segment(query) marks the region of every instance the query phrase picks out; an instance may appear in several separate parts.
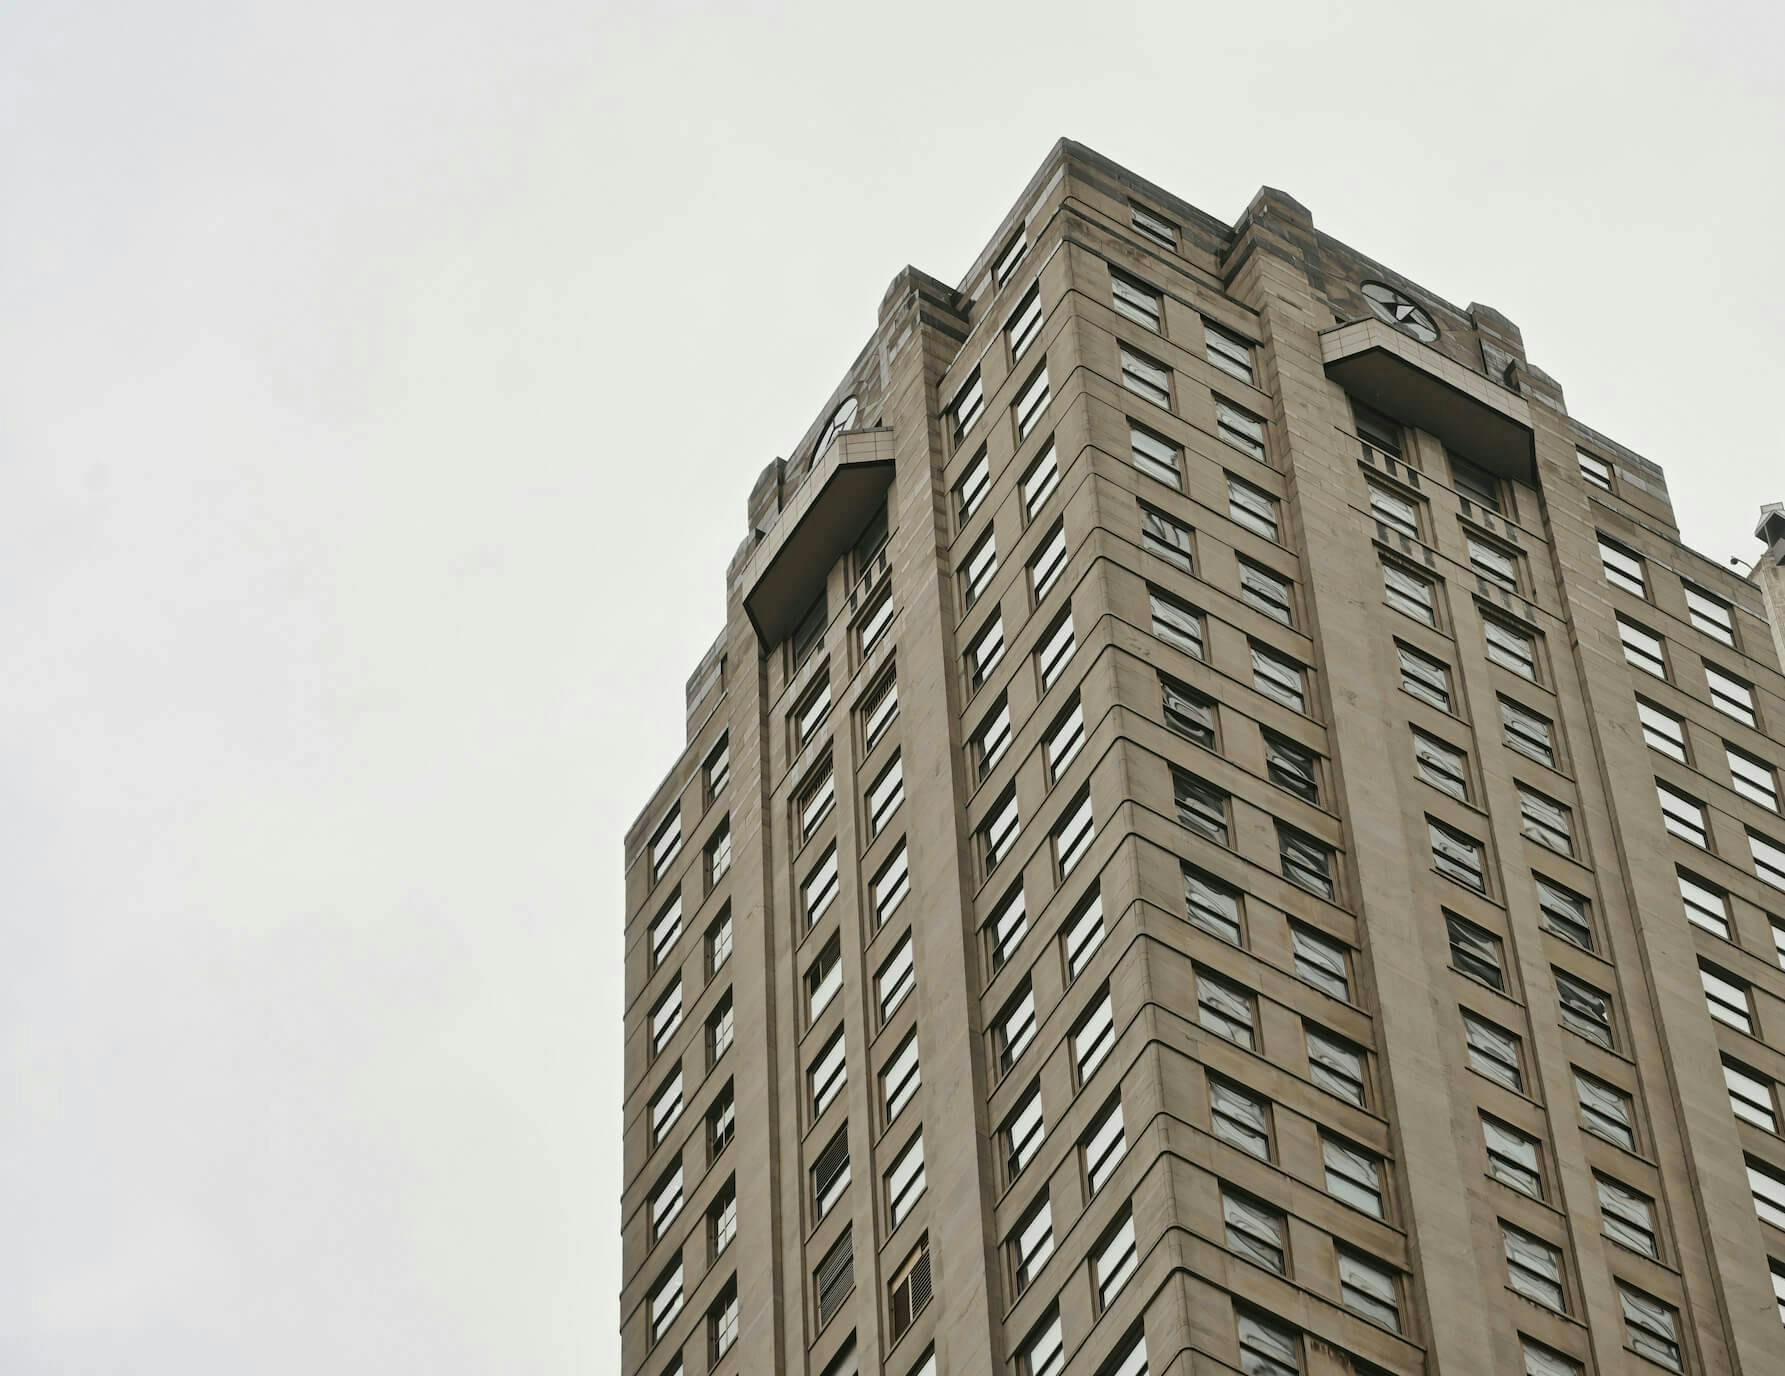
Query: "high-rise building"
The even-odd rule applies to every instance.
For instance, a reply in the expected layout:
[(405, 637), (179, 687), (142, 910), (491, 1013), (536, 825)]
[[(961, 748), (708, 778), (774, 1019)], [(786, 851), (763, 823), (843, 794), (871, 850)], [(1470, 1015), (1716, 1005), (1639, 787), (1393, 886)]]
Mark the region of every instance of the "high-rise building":
[(1321, 232), (1303, 205), (1267, 188), (1229, 226), (1079, 145), (1058, 143), (958, 287), (907, 268), (891, 282), (872, 335), (795, 450), (761, 473), (727, 581), (727, 624), (687, 687), (687, 742), (626, 840), (623, 1372), (1354, 1376), (1785, 1372), (1785, 816), (1785, 679), (1765, 605), (1785, 549), (1785, 517), (1762, 519), (1770, 551), (1751, 580), (1681, 545), (1660, 469), (1577, 420), (1499, 311), (1453, 305)]

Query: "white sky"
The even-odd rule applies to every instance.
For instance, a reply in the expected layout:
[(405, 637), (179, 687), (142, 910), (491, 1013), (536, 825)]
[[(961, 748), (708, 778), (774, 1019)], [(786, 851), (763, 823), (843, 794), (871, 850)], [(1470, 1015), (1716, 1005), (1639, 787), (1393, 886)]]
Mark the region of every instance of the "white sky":
[(1785, 23), (1776, 4), (1479, 4), (1465, 30), (1434, 4), (1022, 5), (1021, 20), (925, 2), (879, 7), (360, 0), (271, 5), (15, 2), (0, 9), (0, 626), (0, 913), (0, 1368), (10, 1373), (603, 1373), (616, 1366), (621, 834), (681, 744), (683, 679), (720, 625), (723, 574), (759, 467), (794, 443), (867, 335), (887, 281), (906, 262), (956, 281), (1057, 136), (1075, 136), (1228, 220), (1267, 181), (1304, 201), (1324, 228), (1455, 302), (1486, 301), (1512, 317), (1579, 417), (1667, 466), (1687, 539), (1713, 555), (1749, 554), (1757, 505), (1785, 498), (1780, 432)]

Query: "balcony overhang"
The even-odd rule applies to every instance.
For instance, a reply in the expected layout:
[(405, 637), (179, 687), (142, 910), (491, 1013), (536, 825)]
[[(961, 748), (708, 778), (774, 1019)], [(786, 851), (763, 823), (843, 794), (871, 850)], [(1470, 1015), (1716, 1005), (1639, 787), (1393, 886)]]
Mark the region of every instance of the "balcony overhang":
[(1337, 326), (1321, 332), (1322, 358), (1327, 375), (1355, 397), (1393, 417), (1435, 435), (1458, 454), (1503, 477), (1532, 483), (1535, 472), (1534, 436), (1528, 401), (1518, 394), (1465, 367), (1384, 322), (1370, 318)]
[(744, 607), (765, 647), (772, 647), (791, 635), (823, 586), (834, 563), (852, 546), (891, 485), (894, 474), (893, 432), (889, 427), (840, 433), (814, 464), (790, 502), (782, 509), (764, 540), (751, 555), (744, 571)]

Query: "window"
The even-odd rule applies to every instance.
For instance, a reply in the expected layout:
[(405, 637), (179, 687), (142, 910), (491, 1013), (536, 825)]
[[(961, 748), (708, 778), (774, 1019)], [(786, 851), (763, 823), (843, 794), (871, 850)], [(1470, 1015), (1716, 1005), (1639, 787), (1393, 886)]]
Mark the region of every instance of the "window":
[(1044, 316), (1039, 296), (1039, 283), (1027, 292), (1006, 324), (1006, 331), (1013, 364), (1018, 361), (1037, 338), (1044, 323)]
[(1212, 1076), (1208, 1078), (1212, 1131), (1216, 1137), (1257, 1158), (1268, 1161), (1271, 1156), (1269, 1107), (1267, 1101), (1231, 1083)]
[(1094, 888), (1074, 912), (1067, 925), (1063, 934), (1068, 982), (1076, 978), (1086, 966), (1091, 956), (1101, 945), (1105, 934), (1103, 925), (1100, 891)]
[(898, 710), (897, 680), (894, 674), (888, 672), (867, 695), (861, 710), (863, 719), (864, 750), (871, 750), (884, 735), (887, 728), (896, 717)]
[(1410, 647), (1397, 642), (1396, 646), (1400, 672), (1401, 688), (1410, 694), (1445, 712), (1450, 712), (1452, 701), (1449, 670), (1444, 664)]
[(1188, 772), (1172, 766), (1173, 791), (1178, 821), (1192, 831), (1220, 845), (1228, 845), (1228, 811), (1229, 795)]
[(1386, 1217), (1382, 1162), (1371, 1153), (1322, 1132), (1321, 1141), (1327, 1191), (1338, 1200), (1381, 1220)]
[(1483, 625), (1487, 660), (1533, 682), (1539, 681), (1537, 639), (1534, 634), (1496, 617), (1483, 615)]
[(1361, 1108), (1368, 1105), (1367, 1059), (1361, 1048), (1321, 1027), (1305, 1022), (1304, 1026), (1311, 1078), (1316, 1085)]
[(1501, 1227), (1509, 1284), (1513, 1290), (1536, 1302), (1561, 1313), (1568, 1313), (1562, 1273), (1562, 1255), (1559, 1248), (1502, 1220)]
[(881, 966), (876, 976), (877, 1001), (882, 1025), (914, 987), (915, 976), (912, 937), (908, 931), (901, 939), (891, 955)]
[(811, 839), (821, 823), (832, 811), (835, 799), (832, 763), (827, 758), (800, 792), (798, 803), (799, 830), (802, 843)]
[(1126, 1147), (1120, 1098), (1111, 1101), (1090, 1129), (1083, 1146), (1086, 1175), (1090, 1193), (1094, 1196), (1107, 1181), (1125, 1154)]
[(884, 1121), (890, 1125), (916, 1094), (921, 1085), (921, 1073), (917, 1035), (914, 1028), (900, 1044), (879, 1077)]
[(1301, 665), (1256, 642), (1251, 642), (1250, 647), (1254, 687), (1265, 696), (1298, 712), (1306, 713), (1305, 669)]
[(1683, 763), (1688, 763), (1688, 757), (1683, 719), (1641, 698), (1637, 698), (1636, 703), (1642, 735), (1646, 744), (1659, 753)]
[(681, 936), (683, 911), (681, 896), (679, 890), (652, 922), (649, 929), (650, 967), (653, 971), (661, 966)]
[(957, 394), (951, 408), (955, 444), (959, 444), (984, 412), (985, 397), (980, 375), (976, 369)]
[(652, 1147), (661, 1144), (669, 1129), (680, 1115), (683, 1107), (683, 1081), (682, 1072), (679, 1066), (653, 1096), (650, 1105), (650, 1138)]
[(1007, 1073), (1034, 1039), (1036, 1032), (1036, 1016), (1032, 987), (1026, 982), (1006, 1007), (994, 1026), (994, 1043), (999, 1073)]
[(829, 718), (832, 708), (832, 698), (829, 677), (825, 674), (817, 679), (802, 696), (794, 712), (794, 733), (796, 746), (802, 746), (815, 739), (820, 729)]
[(706, 1119), (706, 1128), (710, 1160), (716, 1158), (730, 1142), (735, 1134), (735, 1098), (732, 1084), (728, 1081), (709, 1109)]
[(1059, 679), (1076, 648), (1070, 605), (1068, 606), (1045, 635), (1036, 653), (1036, 657), (1041, 688), (1044, 693)]
[(1748, 836), (1751, 855), (1758, 877), (1764, 882), (1776, 888), (1785, 889), (1785, 847), (1757, 833), (1750, 830)]
[(1537, 1139), (1487, 1114), (1482, 1114), (1481, 1119), (1490, 1175), (1507, 1186), (1535, 1199), (1543, 1200), (1544, 1192), (1541, 1171), (1541, 1151)]
[(1156, 332), (1162, 332), (1162, 297), (1157, 291), (1133, 278), (1112, 270), (1112, 292), (1114, 309), (1121, 315)]
[(964, 609), (970, 610), (988, 588), (998, 566), (994, 532), (988, 529), (963, 564), (960, 573)]
[(963, 524), (973, 515), (989, 489), (990, 483), (989, 464), (986, 451), (983, 446), (954, 488), (958, 523)]
[(1421, 540), (1422, 528), (1419, 503), (1414, 499), (1386, 486), (1372, 482), (1366, 484), (1371, 513), (1377, 523), (1413, 540)]
[[(853, 561), (855, 576), (858, 581), (867, 579), (886, 548), (889, 540), (888, 513), (887, 505), (882, 501), (864, 526), (853, 550)], [(819, 452), (823, 449), (822, 443)]]
[(1063, 523), (1057, 524), (1030, 562), (1029, 569), (1034, 598), (1038, 604), (1051, 589), (1065, 568), (1067, 556), (1067, 543)]
[(1341, 1246), (1337, 1252), (1341, 1299), (1345, 1307), (1396, 1333), (1401, 1332), (1397, 1276), (1380, 1262)]
[(1222, 399), (1216, 397), (1217, 433), (1222, 440), (1260, 462), (1268, 462), (1265, 425), (1262, 419)]
[(678, 1159), (671, 1171), (662, 1179), (651, 1194), (648, 1202), (649, 1222), (649, 1239), (654, 1243), (662, 1238), (668, 1226), (680, 1212), (684, 1201), (684, 1185), (682, 1164)]
[(1249, 384), (1254, 382), (1252, 347), (1249, 342), (1205, 319), (1203, 323), (1205, 334), (1205, 350), (1208, 361), (1221, 370)]
[(1752, 727), (1758, 726), (1753, 690), (1750, 685), (1723, 672), (1706, 661), (1704, 666), (1712, 707)]
[(1678, 792), (1657, 780), (1657, 790), (1664, 826), (1670, 833), (1701, 848), (1709, 849), (1708, 824), (1702, 804)]
[(650, 877), (653, 884), (662, 878), (681, 846), (682, 835), (680, 810), (678, 806), (660, 826), (650, 842)]
[(1685, 915), (1690, 922), (1725, 940), (1730, 940), (1728, 895), (1681, 869), (1677, 875)]
[(1143, 502), (1140, 508), (1142, 520), (1142, 545), (1144, 549), (1188, 572), (1193, 570), (1192, 532), (1189, 527)]
[(1657, 1260), (1660, 1256), (1655, 1220), (1653, 1199), (1609, 1177), (1595, 1173), (1595, 1183), (1601, 1211), (1604, 1235), (1614, 1242)]
[(1638, 555), (1601, 534), (1597, 539), (1604, 576), (1609, 583), (1646, 600), (1648, 596), (1643, 559)]
[(1480, 578), (1499, 587), (1518, 593), (1521, 587), (1518, 554), (1511, 549), (1472, 533), (1466, 536), (1470, 565)]
[(1240, 1369), (1244, 1376), (1299, 1376), (1299, 1337), (1295, 1332), (1275, 1320), (1244, 1310), (1236, 1312), (1236, 1320), (1240, 1351)]
[(1487, 890), (1481, 844), (1473, 839), (1428, 817), (1428, 832), (1433, 855), (1434, 868), (1442, 875), (1474, 891), (1485, 894)]
[(991, 968), (994, 973), (1002, 968), (1027, 931), (1025, 896), (1020, 880), (1005, 897), (994, 911), (986, 924)]
[(873, 912), (876, 929), (883, 926), (909, 892), (909, 869), (906, 843), (902, 838), (892, 853), (871, 881)]
[(1203, 626), (1201, 614), (1187, 604), (1159, 589), (1149, 587), (1153, 634), (1162, 641), (1198, 659), (1204, 658)]
[(1120, 348), (1122, 382), (1127, 389), (1167, 410), (1171, 409), (1171, 373), (1167, 366), (1123, 344)]
[(704, 861), (709, 887), (716, 886), (728, 871), (732, 861), (731, 836), (728, 819), (722, 821), (706, 847)]
[(1042, 453), (1031, 465), (1021, 482), (1021, 496), (1026, 520), (1033, 520), (1058, 485), (1058, 467), (1054, 443), (1050, 440), (1045, 446)]
[(1005, 1154), (1008, 1180), (1014, 1180), (1034, 1156), (1045, 1140), (1045, 1124), (1038, 1086), (1033, 1086), (1014, 1109), (1001, 1131), (1001, 1138)]
[(1062, 881), (1072, 872), (1088, 851), (1096, 834), (1090, 794), (1086, 790), (1057, 825), (1053, 836), (1055, 853)]
[(1622, 1090), (1575, 1067), (1573, 1075), (1585, 1130), (1628, 1150), (1635, 1151), (1634, 1106), (1631, 1096)]
[(1091, 1257), (1091, 1271), (1099, 1312), (1106, 1310), (1138, 1268), (1138, 1256), (1132, 1210), (1124, 1209), (1121, 1218), (1097, 1243)]
[(1562, 1025), (1609, 1050), (1617, 1048), (1610, 996), (1575, 976), (1554, 968)]
[(1012, 732), (1010, 712), (1007, 699), (1002, 697), (971, 738), (970, 744), (976, 764), (977, 781), (983, 782), (1009, 746)]
[(1588, 951), (1596, 950), (1588, 900), (1538, 875), (1533, 875), (1540, 906), (1540, 917), (1546, 929), (1574, 945)]
[(1415, 728), (1412, 734), (1416, 777), (1451, 796), (1466, 801), (1470, 795), (1468, 762), (1464, 753), (1442, 741)]
[(648, 1318), (649, 1340), (653, 1346), (662, 1339), (682, 1308), (684, 1297), (682, 1263), (678, 1260), (675, 1265), (660, 1278), (648, 1296)]
[(1384, 560), (1382, 564), (1385, 603), (1391, 608), (1427, 626), (1437, 627), (1436, 589), (1432, 580), (1395, 562)]
[(819, 1118), (847, 1085), (846, 1057), (843, 1031), (840, 1027), (827, 1042), (808, 1072), (813, 1118)]
[(1577, 459), (1582, 477), (1591, 485), (1609, 493), (1613, 491), (1612, 468), (1608, 463), (1589, 454), (1583, 450), (1577, 449)]
[(1295, 625), (1293, 586), (1291, 582), (1263, 566), (1242, 557), (1237, 558), (1240, 575), (1240, 596), (1244, 603), (1281, 624), (1291, 626)]
[(981, 687), (1001, 659), (1005, 648), (1001, 615), (995, 612), (992, 618), (970, 645), (967, 653), (968, 681), (970, 692)]
[(1254, 1049), (1256, 1016), (1254, 996), (1249, 990), (1202, 967), (1195, 969), (1195, 981), (1199, 1025), (1213, 1033), (1249, 1050)]
[(709, 1016), (706, 1029), (706, 1039), (710, 1063), (716, 1063), (732, 1045), (735, 1035), (734, 1003), (732, 993), (728, 989), (719, 1000), (715, 1009)]
[(1278, 823), (1276, 827), (1282, 874), (1293, 883), (1329, 901), (1336, 901), (1336, 884), (1332, 850), (1323, 843), (1285, 824)]
[(1058, 1310), (1051, 1311), (1023, 1343), (1017, 1354), (1017, 1365), (1019, 1376), (1058, 1376), (1065, 1366), (1061, 1321)]
[(1298, 977), (1338, 999), (1349, 1001), (1348, 948), (1331, 937), (1314, 929), (1292, 921), (1290, 927), (1295, 971)]
[(1775, 1227), (1785, 1229), (1785, 1175), (1749, 1156), (1746, 1160), (1749, 1183), (1757, 1214), (1761, 1220)]
[(679, 979), (660, 997), (650, 1013), (650, 1048), (653, 1057), (661, 1053), (680, 1023), (683, 1011), (682, 985)]
[(708, 1316), (709, 1344), (710, 1361), (715, 1363), (727, 1354), (737, 1339), (739, 1323), (739, 1305), (737, 1283), (735, 1277), (726, 1283)]
[(1785, 924), (1775, 917), (1769, 920), (1771, 928), (1776, 960), (1782, 968), (1785, 968)]
[(1725, 645), (1735, 647), (1733, 608), (1730, 604), (1690, 583), (1683, 583), (1683, 591), (1690, 622), (1694, 627)]
[(1754, 1034), (1749, 984), (1701, 960), (1699, 968), (1708, 1011), (1711, 1017), (1748, 1035)]
[(1183, 485), (1179, 464), (1180, 448), (1153, 431), (1130, 421), (1131, 460), (1139, 471), (1162, 482), (1176, 490), (1182, 491)]
[(828, 621), (827, 605), (824, 593), (820, 591), (804, 615), (790, 640), (790, 650), (793, 672), (797, 670), (807, 662), (823, 643)]
[(1229, 517), (1238, 525), (1273, 542), (1281, 542), (1277, 499), (1270, 494), (1238, 478), (1228, 475)]
[(1469, 1065), (1475, 1070), (1507, 1088), (1520, 1093), (1524, 1091), (1522, 1064), (1519, 1040), (1514, 1034), (1465, 1009), (1462, 1014)]
[(1661, 637), (1619, 616), (1618, 621), (1619, 634), (1625, 659), (1633, 667), (1664, 680), (1668, 678), (1664, 645)]
[(1401, 425), (1396, 421), (1353, 399), (1352, 406), (1357, 435), (1363, 442), (1367, 450), (1373, 450), (1389, 458), (1399, 460), (1403, 458), (1404, 435)]
[(1111, 995), (1107, 988), (1102, 991), (1097, 1002), (1078, 1023), (1071, 1033), (1074, 1061), (1079, 1081), (1082, 1085), (1090, 1078), (1114, 1048), (1116, 1036)]
[(1476, 464), (1458, 455), (1447, 454), (1451, 469), (1453, 486), (1457, 494), (1485, 510), (1503, 515), (1502, 488), (1499, 480)]
[(1002, 286), (1010, 277), (1027, 252), (1027, 244), (1025, 235), (1020, 229), (993, 264), (993, 277), (995, 286)]
[(1527, 838), (1559, 854), (1573, 858), (1575, 853), (1572, 838), (1571, 811), (1559, 802), (1521, 784), (1518, 788), (1521, 816), (1521, 830)]
[(1191, 923), (1235, 945), (1242, 945), (1240, 919), (1240, 896), (1238, 891), (1213, 876), (1186, 864), (1182, 868), (1184, 879), (1189, 919)]
[(1731, 1110), (1738, 1118), (1777, 1136), (1779, 1129), (1773, 1083), (1725, 1056), (1722, 1064)]
[(730, 765), (728, 739), (728, 735), (722, 736), (708, 756), (703, 767), (706, 797), (710, 803), (725, 791), (729, 782)]
[(819, 1153), (810, 1170), (815, 1219), (823, 1219), (842, 1197), (850, 1184), (851, 1174), (847, 1126), (845, 1124)]
[(1262, 733), (1268, 778), (1272, 783), (1309, 803), (1319, 804), (1319, 757), (1307, 747), (1265, 729)]
[(732, 919), (730, 909), (727, 904), (709, 926), (705, 938), (705, 942), (709, 977), (715, 974), (730, 957), (733, 945)]
[(834, 932), (808, 968), (805, 977), (808, 1006), (808, 1022), (817, 1018), (841, 987), (840, 938)]
[(920, 1132), (895, 1161), (886, 1176), (886, 1191), (890, 1227), (896, 1228), (908, 1217), (912, 1209), (925, 1192), (926, 1185), (923, 1138)]
[(1138, 231), (1167, 248), (1176, 249), (1178, 228), (1174, 223), (1135, 203), (1130, 202), (1131, 222)]
[(1508, 698), (1498, 698), (1505, 745), (1549, 767), (1556, 767), (1556, 761), (1552, 723), (1544, 716)]
[(1160, 678), (1165, 725), (1175, 732), (1208, 749), (1216, 749), (1215, 706), (1213, 701), (1178, 681), (1161, 673)]
[(841, 1309), (843, 1302), (853, 1289), (853, 1258), (851, 1229), (846, 1228), (839, 1239), (821, 1261), (815, 1274), (815, 1283), (820, 1324), (826, 1323)]
[(1521, 1336), (1521, 1345), (1525, 1376), (1583, 1376), (1584, 1367), (1578, 1361), (1531, 1339)]
[(834, 842), (802, 884), (802, 900), (808, 930), (818, 922), (838, 893), (838, 860)]
[(869, 833), (871, 837), (879, 835), (904, 800), (902, 756), (896, 753), (871, 786), (868, 793)]
[(981, 846), (987, 873), (995, 868), (1010, 851), (1020, 831), (1017, 794), (1012, 786), (1007, 790), (980, 828)]
[(1726, 743), (1726, 758), (1731, 774), (1734, 790), (1746, 798), (1775, 813), (1779, 811), (1779, 801), (1775, 773), (1771, 765)]
[(734, 1178), (719, 1191), (708, 1211), (707, 1226), (711, 1255), (716, 1259), (731, 1243), (737, 1234), (737, 1200)]
[(1769, 1258), (1769, 1272), (1781, 1322), (1785, 1324), (1785, 1265)]
[(1503, 945), (1499, 937), (1462, 917), (1446, 911), (1444, 915), (1452, 965), (1460, 972), (1500, 992), (1506, 992)]
[(1052, 1253), (1053, 1239), (1050, 1202), (1044, 1190), (1042, 1197), (1019, 1222), (1007, 1243), (1012, 1259), (1012, 1274), (1016, 1293), (1020, 1296)]
[(1225, 1245), (1230, 1251), (1281, 1276), (1287, 1276), (1287, 1224), (1283, 1212), (1224, 1185), (1221, 1190), (1222, 1210), (1225, 1227)]
[(860, 655), (867, 656), (880, 641), (891, 624), (894, 611), (889, 584), (870, 603), (857, 627)]
[(1675, 1372), (1684, 1371), (1682, 1349), (1678, 1332), (1678, 1313), (1674, 1308), (1620, 1280), (1617, 1285), (1630, 1345), (1639, 1354)]

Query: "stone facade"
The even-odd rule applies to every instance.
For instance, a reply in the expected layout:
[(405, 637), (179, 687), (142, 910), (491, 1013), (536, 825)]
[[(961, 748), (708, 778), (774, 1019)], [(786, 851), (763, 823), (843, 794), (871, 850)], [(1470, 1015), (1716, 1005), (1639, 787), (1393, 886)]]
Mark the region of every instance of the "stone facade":
[(1527, 360), (1518, 327), (1488, 306), (1456, 307), (1325, 235), (1294, 199), (1267, 188), (1228, 226), (1075, 143), (1059, 143), (958, 287), (907, 268), (882, 300), (878, 327), (794, 452), (758, 478), (728, 582), (728, 625), (689, 682), (687, 745), (627, 838), (622, 1368), (626, 1373), (1350, 1373), (1785, 1372), (1785, 1108), (1785, 820), (1779, 813), (1785, 683), (1768, 611), (1784, 543), (1746, 580), (1680, 545), (1661, 470), (1569, 417), (1560, 385)]

